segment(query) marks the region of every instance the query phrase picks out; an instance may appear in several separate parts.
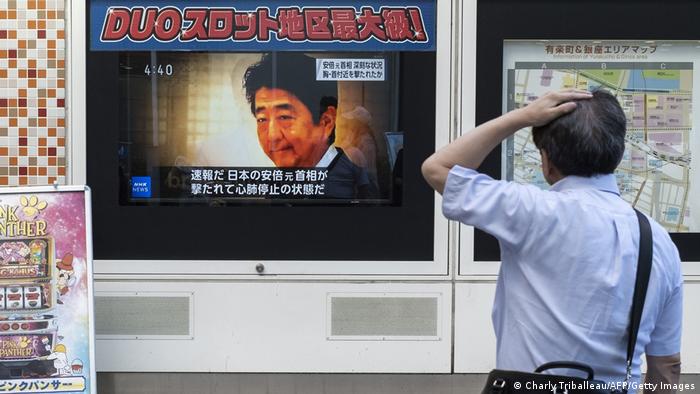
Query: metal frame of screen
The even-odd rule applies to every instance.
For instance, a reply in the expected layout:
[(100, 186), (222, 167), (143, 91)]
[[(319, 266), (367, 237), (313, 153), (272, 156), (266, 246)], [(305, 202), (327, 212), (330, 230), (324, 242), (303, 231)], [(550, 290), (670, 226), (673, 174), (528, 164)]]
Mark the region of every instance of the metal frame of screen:
[[(117, 175), (117, 88), (116, 53), (86, 51), (87, 99), (86, 154), (87, 182), (92, 187), (95, 236), (94, 241), (98, 273), (181, 274), (256, 274), (255, 265), (262, 261), (270, 274), (333, 275), (448, 275), (448, 223), (439, 214), (438, 202), (420, 174), (420, 163), (435, 149), (436, 141), (443, 144), (449, 137), (450, 97), (436, 98), (437, 91), (448, 92), (450, 83), (449, 62), (451, 50), (450, 4), (438, 5), (438, 52), (401, 53), (399, 126), (405, 130), (403, 202), (401, 206), (237, 206), (230, 207), (119, 206)], [(245, 268), (231, 268), (233, 262), (245, 262)]]
[[(553, 0), (544, 0), (524, 2), (512, 0), (478, 0), (476, 15), (476, 39), (475, 124), (481, 124), (502, 114), (503, 70), (503, 40), (691, 40), (700, 38), (700, 30), (693, 18), (700, 10), (700, 3), (689, 1), (669, 1), (661, 4), (657, 1), (644, 0), (640, 1), (624, 0), (613, 2), (584, 1), (578, 2), (560, 2)], [(459, 275), (482, 274), (487, 273), (475, 267), (480, 264), (493, 266), (486, 271), (493, 274), (497, 271), (493, 264), (501, 259), (498, 243), (493, 237), (479, 230), (470, 228), (461, 235), (471, 237), (473, 231), (473, 248), (462, 252), (473, 252), (472, 256), (463, 256)], [(679, 250), (683, 261), (690, 262), (700, 261), (700, 249), (697, 244), (700, 233), (675, 233), (671, 235)], [(501, 178), (501, 146), (491, 152), (479, 169), (495, 178)]]

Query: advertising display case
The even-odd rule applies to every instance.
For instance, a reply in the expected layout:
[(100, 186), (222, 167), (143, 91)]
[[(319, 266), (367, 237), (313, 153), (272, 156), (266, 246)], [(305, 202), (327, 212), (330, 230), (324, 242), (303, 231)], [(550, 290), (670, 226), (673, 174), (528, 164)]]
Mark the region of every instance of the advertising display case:
[(95, 254), (103, 273), (201, 273), (256, 274), (255, 265), (264, 261), (264, 274), (292, 274), (447, 275), (447, 221), (439, 215), (439, 204), (420, 174), (420, 164), (437, 146), (449, 140), (449, 97), (437, 97), (436, 91), (449, 89), (450, 26), (448, 6), (439, 11), (437, 1), (344, 2), (328, 6), (318, 2), (235, 2), (123, 2), (92, 0), (87, 5), (87, 178), (94, 190)]
[[(699, 82), (696, 69), (700, 61), (700, 52), (695, 25), (690, 15), (699, 8), (697, 4), (685, 1), (666, 2), (661, 6), (653, 1), (602, 3), (592, 2), (562, 3), (546, 1), (531, 3), (498, 0), (477, 2), (475, 75), (475, 124), (480, 124), (511, 110), (523, 107), (546, 92), (570, 88), (608, 91), (617, 97), (627, 116), (626, 150), (622, 161), (615, 173), (622, 198), (657, 221), (669, 231), (680, 252), (685, 274), (699, 273), (700, 250), (696, 247), (698, 236), (698, 217), (697, 196), (700, 179), (693, 163), (700, 144), (698, 129), (699, 113), (693, 109)], [(519, 131), (490, 153), (480, 170), (495, 178), (548, 187), (540, 169), (541, 161), (528, 128)], [(500, 255), (497, 240), (482, 231), (462, 226), (460, 275), (492, 275), (497, 272)], [(491, 22), (498, 19), (498, 27)]]
[[(687, 334), (697, 332), (699, 322), (692, 313), (698, 292), (698, 276), (700, 272), (695, 224), (697, 193), (696, 175), (698, 143), (696, 99), (698, 86), (699, 36), (695, 15), (700, 11), (700, 4), (689, 0), (649, 1), (562, 1), (464, 0), (460, 15), (463, 27), (460, 51), (461, 135), (505, 112), (526, 104), (546, 91), (566, 88), (603, 89), (612, 92), (619, 100), (627, 116), (626, 152), (616, 175), (622, 197), (663, 224), (680, 250), (684, 277), (683, 374), (697, 373), (700, 363), (696, 336)], [(459, 225), (459, 264), (455, 283), (454, 352), (454, 373), (489, 373), (496, 365), (497, 346), (491, 317), (500, 265), (500, 250), (496, 239), (470, 226)], [(492, 150), (479, 170), (495, 179), (509, 179), (541, 186), (539, 152), (533, 149), (527, 128)]]

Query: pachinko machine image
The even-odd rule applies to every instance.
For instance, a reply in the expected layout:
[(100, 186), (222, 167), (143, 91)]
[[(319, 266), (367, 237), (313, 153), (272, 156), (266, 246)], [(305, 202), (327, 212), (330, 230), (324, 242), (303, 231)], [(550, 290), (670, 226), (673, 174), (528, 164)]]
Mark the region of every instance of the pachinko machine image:
[(87, 235), (91, 233), (85, 215), (89, 191), (83, 187), (32, 188), (31, 194), (0, 188), (0, 393), (95, 393), (93, 359), (94, 328), (92, 323), (91, 257)]
[(54, 278), (56, 261), (54, 255), (54, 246), (52, 237), (24, 238), (0, 239), (0, 379), (27, 377), (45, 377), (60, 373), (54, 367), (55, 344), (57, 339), (58, 323), (51, 313), (58, 299), (58, 284), (66, 278)]

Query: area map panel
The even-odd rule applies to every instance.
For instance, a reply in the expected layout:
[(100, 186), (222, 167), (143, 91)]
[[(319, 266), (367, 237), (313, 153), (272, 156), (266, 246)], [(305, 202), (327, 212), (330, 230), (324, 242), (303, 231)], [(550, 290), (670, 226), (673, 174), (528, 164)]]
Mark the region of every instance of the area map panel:
[[(697, 137), (693, 131), (692, 105), (693, 63), (683, 62), (668, 63), (634, 62), (515, 62), (515, 68), (507, 70), (507, 111), (523, 107), (549, 91), (571, 88), (592, 90), (605, 89), (618, 99), (627, 117), (626, 149), (622, 161), (615, 174), (622, 197), (636, 208), (652, 216), (670, 232), (696, 232), (700, 229), (693, 221), (691, 215), (691, 142)], [(542, 174), (540, 154), (533, 142), (530, 128), (519, 130), (506, 144), (504, 150), (504, 179), (549, 188)]]

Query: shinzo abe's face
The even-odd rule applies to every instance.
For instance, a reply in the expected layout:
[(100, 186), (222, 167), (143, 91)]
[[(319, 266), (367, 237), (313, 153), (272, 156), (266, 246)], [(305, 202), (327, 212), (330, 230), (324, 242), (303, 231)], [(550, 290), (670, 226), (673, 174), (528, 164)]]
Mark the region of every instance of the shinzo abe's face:
[(318, 124), (314, 124), (310, 109), (293, 94), (283, 89), (271, 89), (264, 87), (255, 92), (255, 116), (257, 123), (257, 134), (262, 149), (277, 167), (314, 167), (328, 148), (328, 139), (335, 126), (335, 107), (330, 107), (321, 115)]

